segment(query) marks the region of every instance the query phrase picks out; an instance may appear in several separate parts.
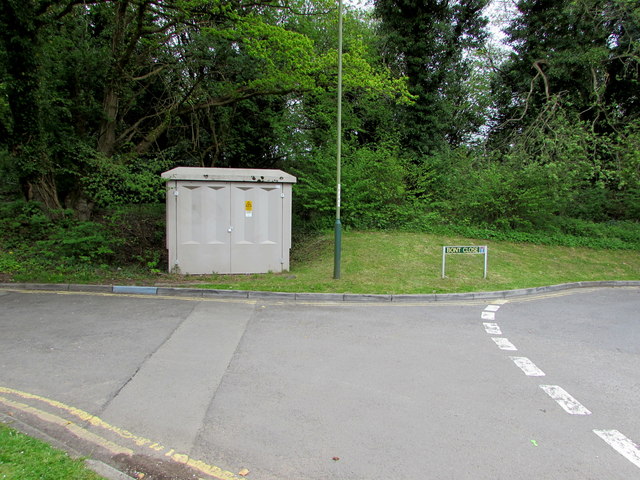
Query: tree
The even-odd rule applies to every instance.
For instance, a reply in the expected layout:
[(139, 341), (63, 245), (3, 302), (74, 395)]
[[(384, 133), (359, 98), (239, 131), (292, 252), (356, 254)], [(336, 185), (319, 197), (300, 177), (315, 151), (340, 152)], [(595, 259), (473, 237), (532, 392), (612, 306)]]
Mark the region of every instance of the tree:
[(625, 218), (632, 210), (630, 202), (638, 199), (637, 157), (629, 153), (640, 121), (640, 109), (638, 83), (640, 79), (640, 8), (637, 3), (624, 0), (580, 0), (572, 2), (556, 2), (549, 0), (522, 0), (517, 3), (518, 14), (506, 31), (513, 50), (509, 60), (501, 66), (495, 86), (499, 115), (490, 137), (491, 143), (512, 159), (518, 158), (521, 166), (542, 165), (564, 174), (564, 214), (585, 217), (589, 219)]
[(0, 48), (3, 54), (4, 66), (3, 70), (10, 117), (3, 127), (8, 131), (7, 145), (9, 154), (14, 158), (19, 171), (18, 177), (21, 189), (26, 198), (42, 200), (48, 207), (55, 208), (61, 206), (55, 193), (55, 186), (53, 178), (53, 166), (48, 154), (43, 136), (43, 119), (42, 104), (40, 100), (41, 90), (41, 81), (38, 60), (42, 44), (41, 30), (43, 26), (41, 19), (44, 5), (34, 0), (21, 1), (7, 0), (0, 3)]
[(395, 70), (408, 77), (410, 92), (417, 97), (415, 104), (402, 109), (401, 115), (404, 133), (402, 143), (409, 149), (421, 155), (428, 155), (441, 150), (447, 145), (455, 146), (460, 144), (483, 123), (484, 119), (466, 106), (470, 100), (465, 83), (471, 68), (467, 54), (470, 49), (481, 46), (486, 34), (484, 28), (487, 22), (482, 13), (489, 0), (460, 0), (456, 1), (434, 0), (419, 2), (408, 0), (375, 0), (375, 12), (381, 23), (382, 51), (387, 61)]
[[(269, 0), (133, 0), (57, 1), (29, 0), (21, 2), (2, 2), (0, 22), (3, 29), (0, 46), (0, 85), (6, 85), (9, 115), (0, 117), (9, 134), (8, 152), (28, 199), (42, 199), (50, 207), (84, 208), (89, 216), (93, 200), (129, 202), (151, 198), (133, 184), (149, 185), (160, 169), (177, 164), (241, 166), (271, 166), (283, 157), (283, 121), (292, 106), (306, 95), (318, 95), (335, 85), (336, 54), (308, 34), (313, 22), (332, 12), (333, 3), (324, 1), (291, 0), (281, 5)], [(362, 93), (407, 97), (403, 81), (391, 78), (387, 70), (372, 67), (363, 49), (354, 47), (345, 57), (354, 67), (344, 80), (356, 85)], [(114, 196), (103, 190), (111, 187), (121, 192)], [(129, 197), (121, 189), (131, 184)]]
[(638, 67), (640, 59), (639, 33), (640, 29), (640, 6), (626, 0), (581, 0), (573, 2), (557, 2), (550, 0), (522, 0), (517, 3), (518, 14), (507, 29), (508, 41), (513, 50), (510, 58), (500, 69), (501, 74), (496, 83), (501, 121), (508, 130), (515, 124), (525, 125), (533, 121), (542, 109), (549, 108), (560, 98), (577, 112), (581, 120), (593, 122), (595, 131), (611, 131), (623, 116), (626, 122), (639, 117), (640, 107), (637, 85), (640, 75)]

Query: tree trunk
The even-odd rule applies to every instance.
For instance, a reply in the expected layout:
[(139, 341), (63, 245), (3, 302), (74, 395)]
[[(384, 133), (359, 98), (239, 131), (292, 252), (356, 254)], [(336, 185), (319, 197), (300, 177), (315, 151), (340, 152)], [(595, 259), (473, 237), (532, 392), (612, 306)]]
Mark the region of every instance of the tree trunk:
[(89, 200), (82, 190), (78, 189), (79, 190), (69, 193), (65, 199), (65, 206), (73, 210), (75, 218), (82, 221), (87, 221), (91, 219), (95, 204)]
[(32, 179), (23, 179), (21, 184), (26, 201), (36, 201), (40, 202), (49, 210), (62, 210), (63, 208), (58, 196), (56, 184), (53, 175), (49, 174)]
[(119, 98), (115, 85), (109, 84), (106, 89), (103, 104), (103, 113), (104, 117), (101, 123), (100, 127), (97, 150), (108, 157), (111, 157), (115, 151), (117, 118), (118, 114)]
[(103, 101), (103, 118), (100, 127), (97, 148), (98, 151), (110, 158), (114, 153), (116, 148), (116, 133), (119, 109), (120, 92), (121, 78), (123, 69), (128, 60), (124, 52), (125, 33), (127, 22), (127, 10), (129, 6), (129, 1), (122, 0), (118, 4), (115, 13), (113, 34), (111, 40), (111, 71), (105, 89)]

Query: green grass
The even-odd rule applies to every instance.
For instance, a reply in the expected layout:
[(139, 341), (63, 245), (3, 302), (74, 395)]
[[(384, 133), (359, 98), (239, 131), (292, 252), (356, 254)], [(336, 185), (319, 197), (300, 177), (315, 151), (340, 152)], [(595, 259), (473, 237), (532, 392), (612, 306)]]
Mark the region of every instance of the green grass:
[(71, 459), (66, 453), (52, 448), (43, 442), (18, 432), (0, 423), (0, 480), (99, 480), (103, 478), (84, 467), (84, 461)]
[[(343, 236), (341, 279), (333, 280), (333, 236), (326, 234), (306, 241), (294, 251), (291, 271), (287, 273), (244, 276), (212, 276), (206, 279), (206, 287), (213, 288), (250, 289), (280, 291), (401, 294), (406, 293), (438, 293), (503, 290), (589, 280), (640, 280), (640, 252), (625, 250), (600, 250), (491, 241), (479, 241), (461, 237), (392, 232), (347, 232)], [(441, 279), (442, 245), (488, 245), (488, 279), (483, 279), (483, 255), (447, 255), (447, 278)]]
[[(56, 271), (32, 269), (13, 275), (13, 281), (42, 281), (47, 282), (195, 286), (204, 288), (301, 292), (371, 293), (386, 294), (439, 293), (500, 290), (522, 288), (588, 280), (640, 280), (640, 253), (636, 250), (614, 250), (541, 245), (500, 241), (485, 241), (456, 236), (395, 232), (367, 232), (347, 231), (343, 235), (341, 279), (333, 279), (333, 233), (318, 234), (296, 241), (291, 257), (291, 271), (279, 274), (182, 276), (146, 272), (140, 269), (113, 269), (88, 267), (75, 271)], [(441, 279), (442, 245), (488, 245), (488, 279), (483, 279), (483, 255), (447, 255), (447, 278)]]

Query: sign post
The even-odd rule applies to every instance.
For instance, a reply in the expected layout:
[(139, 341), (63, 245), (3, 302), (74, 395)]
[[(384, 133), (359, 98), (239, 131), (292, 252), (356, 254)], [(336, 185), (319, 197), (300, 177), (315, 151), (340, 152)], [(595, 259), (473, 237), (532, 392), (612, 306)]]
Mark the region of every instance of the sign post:
[(487, 278), (488, 252), (488, 246), (443, 246), (442, 255), (442, 278), (445, 278), (446, 254), (480, 254), (484, 255), (484, 271), (483, 278)]

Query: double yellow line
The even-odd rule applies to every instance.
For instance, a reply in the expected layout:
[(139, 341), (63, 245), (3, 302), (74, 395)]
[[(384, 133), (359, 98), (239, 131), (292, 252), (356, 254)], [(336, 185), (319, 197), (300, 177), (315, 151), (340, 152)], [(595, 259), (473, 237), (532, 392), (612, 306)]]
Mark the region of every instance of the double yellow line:
[[(5, 387), (0, 386), (0, 394), (16, 397), (23, 400), (39, 402), (47, 406), (52, 407), (80, 420), (86, 424), (112, 433), (140, 448), (152, 450), (157, 454), (162, 454), (170, 460), (187, 466), (201, 473), (218, 480), (241, 480), (238, 476), (221, 468), (190, 457), (173, 449), (110, 424), (96, 416), (77, 408), (69, 406), (61, 402), (33, 394)], [(25, 403), (0, 396), (0, 403), (11, 409), (23, 412), (49, 424), (61, 427), (76, 437), (82, 440), (103, 448), (114, 455), (121, 454), (132, 456), (136, 452), (131, 448), (125, 447), (89, 431), (75, 422)]]

